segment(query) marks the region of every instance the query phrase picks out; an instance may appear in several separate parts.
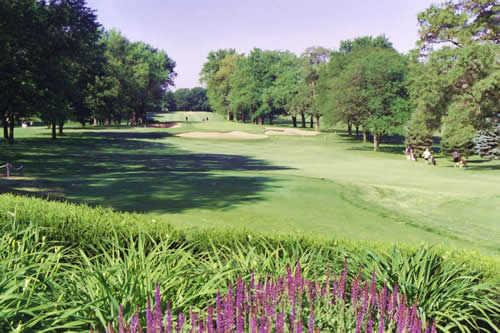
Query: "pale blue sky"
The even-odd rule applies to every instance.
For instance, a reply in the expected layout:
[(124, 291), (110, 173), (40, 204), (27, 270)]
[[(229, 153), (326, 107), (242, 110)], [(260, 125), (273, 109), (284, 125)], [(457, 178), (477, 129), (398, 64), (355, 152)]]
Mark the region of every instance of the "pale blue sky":
[(176, 82), (176, 88), (198, 86), (199, 72), (209, 51), (221, 48), (234, 48), (241, 52), (246, 52), (255, 47), (266, 49), (287, 49), (299, 54), (308, 46), (319, 45), (331, 48), (338, 47), (339, 41), (363, 35), (377, 35), (385, 33), (399, 51), (404, 52), (414, 47), (417, 36), (417, 14), (436, 0), (301, 0), (97, 0), (88, 0), (89, 6), (97, 10), (99, 21), (107, 28), (117, 28), (132, 40), (142, 40), (166, 51), (176, 62), (178, 75)]

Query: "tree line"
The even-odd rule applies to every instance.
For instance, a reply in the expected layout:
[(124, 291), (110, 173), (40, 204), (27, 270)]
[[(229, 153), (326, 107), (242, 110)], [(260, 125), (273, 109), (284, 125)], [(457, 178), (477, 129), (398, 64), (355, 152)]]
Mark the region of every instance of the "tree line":
[(142, 42), (131, 42), (116, 30), (106, 31), (100, 26), (94, 11), (86, 5), (84, 0), (0, 0), (0, 96), (0, 122), (3, 128), (3, 138), (13, 144), (15, 125), (22, 119), (38, 117), (51, 127), (53, 139), (63, 132), (65, 121), (74, 120), (82, 124), (91, 123), (105, 125), (126, 121), (132, 125), (143, 123), (147, 118), (147, 113), (159, 110), (164, 106), (166, 89), (173, 84), (175, 62), (164, 52)]
[(211, 109), (208, 100), (206, 88), (198, 87), (193, 88), (180, 88), (173, 91), (168, 91), (165, 96), (165, 106), (168, 111), (211, 111)]
[(407, 54), (399, 54), (385, 36), (366, 36), (342, 41), (336, 49), (310, 47), (299, 56), (287, 51), (263, 50), (256, 48), (246, 54), (241, 54), (232, 49), (223, 49), (210, 52), (200, 74), (201, 82), (206, 85), (209, 104), (214, 111), (226, 116), (228, 120), (272, 123), (277, 115), (290, 115), (294, 127), (330, 128), (340, 122), (346, 124), (349, 135), (361, 135), (365, 141), (369, 138), (373, 141), (374, 150), (378, 150), (380, 143), (386, 135), (401, 135), (419, 151), (432, 144), (434, 134), (440, 133), (444, 150), (468, 151), (478, 134), (497, 144), (500, 136), (500, 66), (498, 5), (495, 1), (481, 0), (458, 0), (432, 6), (418, 15), (419, 37), (416, 48)]

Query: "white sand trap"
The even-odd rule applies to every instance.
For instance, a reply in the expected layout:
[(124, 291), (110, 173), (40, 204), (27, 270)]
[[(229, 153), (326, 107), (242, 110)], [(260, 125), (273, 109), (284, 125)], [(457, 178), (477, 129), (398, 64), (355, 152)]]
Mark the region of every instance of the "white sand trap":
[(269, 136), (262, 134), (255, 134), (239, 131), (232, 131), (230, 132), (189, 132), (177, 134), (177, 136), (181, 137), (190, 138), (195, 138), (218, 139), (244, 139), (248, 140), (257, 139), (263, 139)]
[(266, 127), (265, 130), (266, 128), (265, 134), (268, 135), (275, 135), (296, 136), (315, 136), (319, 134), (319, 132), (312, 131), (308, 131), (295, 128), (290, 128), (270, 127)]

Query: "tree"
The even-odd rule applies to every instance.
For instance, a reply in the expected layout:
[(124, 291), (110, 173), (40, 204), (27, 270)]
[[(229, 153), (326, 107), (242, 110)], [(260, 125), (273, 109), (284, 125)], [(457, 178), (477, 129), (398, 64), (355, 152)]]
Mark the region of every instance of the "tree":
[(394, 49), (392, 44), (385, 35), (380, 35), (375, 37), (369, 36), (364, 36), (356, 38), (353, 40), (342, 40), (340, 43), (339, 52), (344, 53), (350, 53), (362, 49), (377, 48), (381, 48)]
[(233, 120), (233, 112), (231, 111), (229, 99), (230, 87), (230, 78), (235, 69), (237, 59), (240, 57), (235, 51), (234, 49), (222, 49), (220, 50), (209, 52), (206, 63), (203, 66), (200, 75), (200, 82), (206, 84), (208, 101), (211, 109), (220, 114), (226, 116), (228, 120)]
[(321, 112), (316, 102), (317, 96), (317, 89), (321, 68), (330, 58), (331, 51), (325, 48), (315, 46), (317, 47), (310, 47), (305, 50), (301, 56), (303, 60), (303, 75), (307, 91), (306, 95), (302, 95), (310, 102), (304, 101), (308, 106), (308, 112), (310, 115), (310, 127), (313, 127), (313, 118), (316, 118), (316, 130), (320, 131), (320, 122)]
[(497, 1), (493, 0), (460, 0), (458, 1), (447, 1), (441, 4), (432, 6), (418, 15), (418, 20), (420, 27), (418, 45), (425, 50), (432, 50), (434, 46), (442, 44), (450, 46), (462, 47), (475, 42), (484, 41), (496, 43), (500, 43), (500, 30), (498, 16), (499, 5)]
[(173, 85), (175, 62), (164, 52), (142, 42), (131, 42), (116, 30), (103, 33), (100, 42), (104, 49), (104, 59), (101, 72), (95, 77), (95, 82), (87, 87), (86, 106), (90, 108), (94, 123), (109, 124), (113, 121), (119, 124), (123, 119), (132, 124), (145, 123), (147, 114), (151, 112), (157, 112), (163, 108), (168, 87)]
[[(410, 91), (417, 115), (411, 119), (420, 119), (419, 128), (414, 128), (415, 123), (410, 122), (407, 133), (414, 133), (422, 129), (424, 123), (427, 127), (425, 131), (429, 135), (442, 126), (442, 142), (445, 149), (461, 148), (463, 150), (470, 146), (470, 141), (474, 135), (471, 130), (477, 131), (494, 129), (499, 122), (498, 110), (500, 73), (500, 53), (498, 20), (494, 13), (498, 10), (498, 6), (494, 1), (476, 0), (463, 0), (459, 1), (450, 1), (437, 6), (433, 6), (419, 14), (420, 36), (418, 43), (420, 49), (414, 52), (415, 63), (410, 70)], [(416, 145), (422, 145), (422, 142), (409, 140)], [(434, 50), (436, 45), (441, 46)], [(425, 139), (420, 135), (420, 140)], [(431, 138), (425, 138), (428, 142)]]
[(43, 32), (42, 38), (39, 42), (44, 48), (37, 69), (40, 73), (39, 87), (43, 92), (45, 108), (41, 113), (41, 117), (52, 126), (52, 138), (56, 139), (56, 126), (59, 125), (59, 130), (62, 134), (63, 124), (68, 118), (70, 113), (77, 104), (83, 104), (83, 96), (74, 92), (94, 80), (88, 73), (92, 72), (92, 68), (95, 63), (97, 45), (100, 34), (99, 25), (96, 20), (96, 16), (93, 10), (87, 7), (84, 0), (53, 0), (44, 5), (46, 12), (46, 21), (47, 27)]
[(199, 87), (195, 87), (190, 89), (186, 88), (177, 89), (173, 94), (174, 101), (176, 110), (185, 111), (209, 111), (210, 109), (206, 93), (206, 89)]
[(0, 5), (0, 70), (1, 74), (0, 79), (0, 119), (3, 129), (3, 136), (6, 142), (14, 143), (14, 125), (22, 117), (31, 115), (36, 111), (31, 105), (40, 104), (41, 93), (39, 87), (38, 67), (44, 45), (40, 41), (44, 29), (45, 7), (40, 3), (34, 0), (25, 0), (11, 1), (1, 0)]
[(175, 100), (175, 96), (174, 92), (169, 90), (169, 91), (166, 92), (164, 98), (164, 108), (165, 108), (169, 111), (175, 111), (177, 110), (177, 106)]
[(360, 113), (358, 118), (362, 126), (372, 133), (374, 151), (378, 150), (382, 137), (387, 134), (401, 134), (404, 126), (408, 120), (410, 112), (406, 83), (407, 63), (406, 58), (395, 51), (390, 49), (374, 48), (362, 51), (357, 56), (346, 68), (341, 78), (349, 88), (343, 92), (345, 97), (340, 99), (341, 103), (356, 105)]
[[(319, 69), (319, 76), (316, 103), (319, 112), (324, 118), (327, 125), (332, 126), (339, 122), (347, 123), (348, 134), (352, 136), (352, 127), (356, 127), (356, 136), (360, 127), (364, 122), (364, 107), (363, 96), (356, 96), (362, 90), (357, 90), (350, 84), (349, 80), (359, 81), (359, 76), (357, 77), (352, 73), (348, 75), (344, 72), (347, 66), (365, 52), (372, 49), (385, 49), (394, 50), (391, 43), (385, 36), (381, 35), (376, 37), (366, 36), (356, 38), (352, 40), (345, 40), (341, 41), (339, 49), (331, 53), (328, 63)], [(367, 129), (363, 128), (363, 136), (366, 141)]]

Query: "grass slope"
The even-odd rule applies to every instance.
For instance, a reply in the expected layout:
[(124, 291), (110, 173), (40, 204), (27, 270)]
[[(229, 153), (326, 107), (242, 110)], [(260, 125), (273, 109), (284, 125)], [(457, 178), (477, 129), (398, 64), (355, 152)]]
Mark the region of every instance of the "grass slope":
[[(256, 141), (191, 139), (175, 137), (176, 133), (191, 131), (222, 131), (241, 130), (254, 133), (263, 133), (264, 129), (260, 126), (227, 122), (213, 114), (180, 112), (160, 116), (163, 121), (181, 121), (181, 127), (170, 129), (130, 128), (112, 129), (68, 129), (65, 136), (54, 143), (49, 139), (49, 131), (44, 128), (17, 129), (18, 143), (13, 146), (0, 145), (0, 163), (7, 160), (25, 164), (25, 177), (11, 180), (0, 179), (0, 191), (38, 194), (111, 207), (120, 210), (152, 213), (157, 220), (180, 226), (215, 227), (238, 230), (244, 229), (283, 234), (304, 234), (320, 238), (336, 238), (415, 243), (424, 242), (477, 249), (497, 256), (500, 252), (500, 228), (497, 221), (500, 214), (500, 192), (498, 188), (500, 163), (473, 160), (467, 170), (456, 169), (446, 158), (439, 158), (437, 167), (406, 161), (398, 145), (385, 145), (380, 153), (371, 152), (371, 147), (334, 132), (312, 137), (273, 137)], [(209, 122), (200, 121), (208, 115)]]

